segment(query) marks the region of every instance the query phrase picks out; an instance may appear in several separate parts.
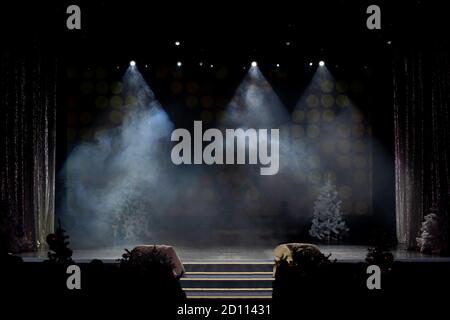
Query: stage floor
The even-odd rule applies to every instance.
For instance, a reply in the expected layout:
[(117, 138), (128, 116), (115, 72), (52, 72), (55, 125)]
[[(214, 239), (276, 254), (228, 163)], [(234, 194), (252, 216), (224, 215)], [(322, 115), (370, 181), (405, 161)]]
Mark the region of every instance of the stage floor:
[[(273, 262), (273, 248), (241, 247), (220, 247), (206, 248), (204, 247), (198, 248), (178, 246), (173, 246), (180, 258), (184, 263), (193, 262), (203, 262), (243, 261), (241, 262), (250, 261)], [(88, 262), (94, 259), (100, 259), (106, 262), (114, 262), (121, 257), (124, 252), (124, 248), (133, 249), (134, 245), (109, 248), (82, 250), (74, 250), (73, 259), (78, 263)], [(331, 258), (343, 262), (363, 262), (367, 253), (367, 246), (362, 246), (334, 245), (336, 246), (319, 246), (324, 255), (331, 253)], [(396, 261), (421, 262), (450, 262), (450, 257), (444, 257), (425, 255), (411, 251), (397, 249), (392, 251)], [(47, 259), (47, 251), (31, 252), (21, 254), (25, 262), (37, 262)]]

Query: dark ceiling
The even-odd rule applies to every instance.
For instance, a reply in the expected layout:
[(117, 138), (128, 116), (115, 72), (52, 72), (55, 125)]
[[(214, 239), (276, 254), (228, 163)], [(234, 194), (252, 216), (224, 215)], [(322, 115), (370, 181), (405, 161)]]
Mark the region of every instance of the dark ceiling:
[[(2, 4), (1, 17), (1, 30), (15, 47), (20, 46), (28, 39), (47, 42), (47, 46), (62, 56), (105, 60), (132, 56), (149, 59), (176, 59), (180, 56), (190, 60), (206, 59), (247, 63), (250, 57), (263, 61), (290, 61), (326, 58), (340, 61), (370, 63), (382, 57), (387, 47), (411, 45), (424, 42), (428, 44), (442, 43), (447, 40), (448, 21), (442, 8), (423, 4), (419, 1), (301, 1), (247, 2), (215, 1), (204, 2), (144, 1), (91, 1), (68, 1), (29, 3), (17, 1), (11, 4)], [(71, 4), (80, 4), (82, 15), (82, 31), (66, 30), (66, 7)], [(374, 31), (366, 29), (366, 7), (371, 4), (379, 4), (382, 14), (382, 29)], [(174, 47), (174, 41), (181, 41), (183, 45), (179, 48)]]

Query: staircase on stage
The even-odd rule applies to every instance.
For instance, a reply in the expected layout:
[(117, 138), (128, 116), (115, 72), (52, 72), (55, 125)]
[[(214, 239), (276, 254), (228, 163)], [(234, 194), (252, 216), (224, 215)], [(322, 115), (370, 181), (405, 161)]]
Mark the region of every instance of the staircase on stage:
[(238, 299), (271, 299), (272, 295), (273, 267), (273, 262), (270, 260), (230, 260), (224, 261), (213, 260), (195, 261), (191, 261), (183, 262), (187, 272), (181, 279), (182, 286), (188, 298), (201, 299), (225, 299), (229, 298)]

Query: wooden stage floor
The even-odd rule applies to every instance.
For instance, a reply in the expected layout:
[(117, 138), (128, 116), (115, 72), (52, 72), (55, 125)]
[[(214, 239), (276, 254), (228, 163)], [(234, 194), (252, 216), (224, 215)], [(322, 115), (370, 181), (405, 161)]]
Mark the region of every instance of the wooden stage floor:
[[(197, 247), (173, 246), (183, 262), (207, 261), (215, 261), (219, 262), (233, 260), (244, 261), (261, 261), (268, 262), (273, 261), (273, 250), (276, 245), (272, 248), (244, 247), (222, 247), (218, 246), (212, 247)], [(120, 258), (125, 248), (132, 249), (134, 244), (126, 246), (119, 246), (110, 248), (86, 249), (74, 250), (73, 259), (77, 262), (88, 262), (94, 259), (100, 259), (106, 262), (113, 262)], [(337, 245), (333, 246), (318, 246), (325, 255), (331, 253), (331, 258), (336, 259), (341, 262), (360, 262), (364, 261), (367, 251), (367, 246), (362, 246)], [(425, 255), (418, 252), (397, 249), (392, 251), (396, 261), (415, 262), (450, 262), (450, 257), (444, 257)], [(25, 262), (35, 262), (47, 259), (47, 251), (31, 252), (21, 254)]]

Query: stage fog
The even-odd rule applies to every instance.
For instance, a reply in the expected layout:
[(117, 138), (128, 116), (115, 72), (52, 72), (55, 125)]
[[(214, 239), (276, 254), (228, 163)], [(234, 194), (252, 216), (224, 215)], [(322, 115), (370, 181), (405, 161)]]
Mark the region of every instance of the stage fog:
[[(341, 241), (352, 241), (352, 235), (360, 234), (361, 221), (369, 221), (373, 213), (372, 167), (374, 160), (388, 158), (371, 134), (371, 125), (365, 112), (361, 111), (352, 98), (352, 94), (361, 94), (362, 83), (336, 80), (325, 66), (317, 66), (307, 86), (298, 90), (298, 102), (290, 106), (286, 106), (255, 63), (247, 72), (222, 109), (200, 113), (204, 129), (217, 128), (223, 132), (227, 128), (279, 129), (279, 170), (276, 175), (260, 175), (261, 164), (217, 165), (174, 165), (171, 160), (171, 151), (175, 143), (171, 141), (171, 133), (179, 126), (170, 115), (172, 105), (162, 105), (157, 99), (158, 93), (138, 69), (139, 65), (131, 65), (120, 80), (111, 83), (111, 89), (93, 98), (98, 114), (75, 113), (85, 121), (83, 134), (74, 139), (74, 128), (68, 128), (68, 139), (75, 141), (58, 176), (61, 182), (58, 214), (75, 247), (87, 247), (164, 243), (176, 245), (262, 245), (285, 241), (313, 241), (309, 235), (314, 204), (320, 188), (328, 181), (336, 186), (346, 221), (350, 227), (349, 236)], [(81, 90), (90, 91), (84, 80), (81, 84)], [(193, 133), (193, 122), (184, 127)], [(247, 143), (247, 152), (257, 146)], [(187, 97), (188, 108), (195, 104)]]

